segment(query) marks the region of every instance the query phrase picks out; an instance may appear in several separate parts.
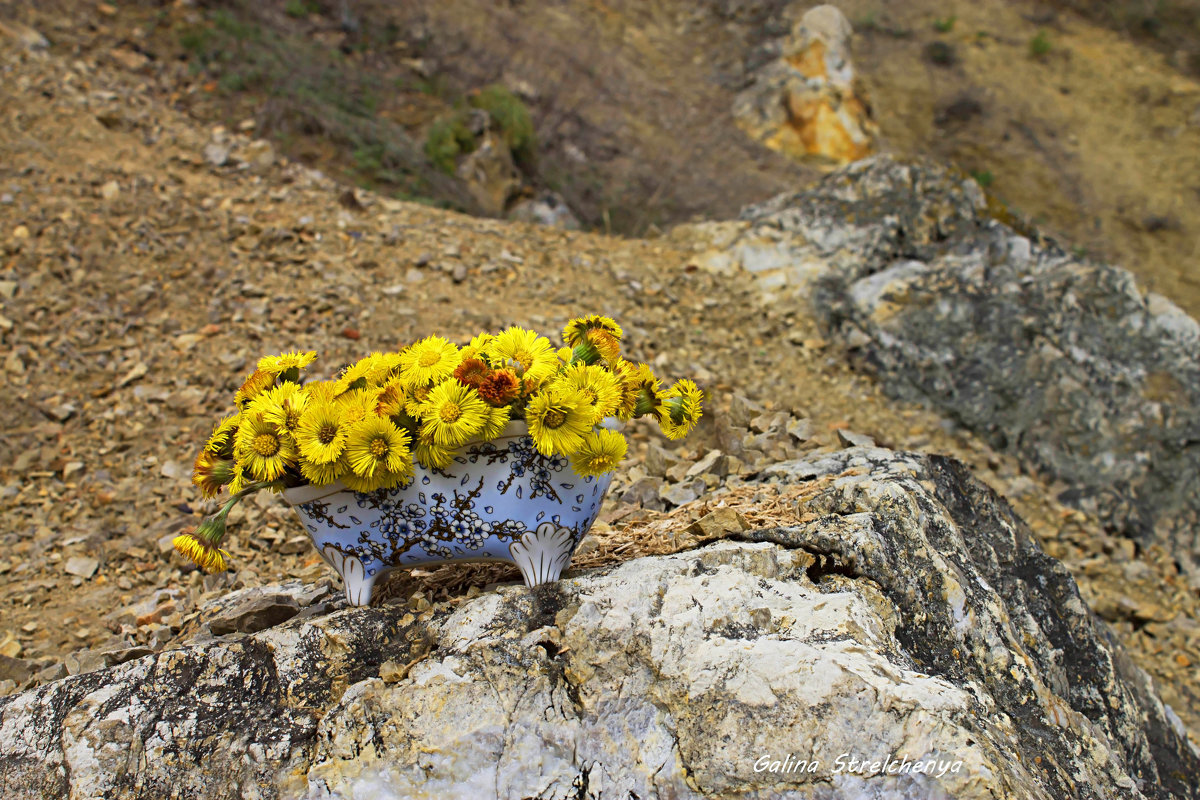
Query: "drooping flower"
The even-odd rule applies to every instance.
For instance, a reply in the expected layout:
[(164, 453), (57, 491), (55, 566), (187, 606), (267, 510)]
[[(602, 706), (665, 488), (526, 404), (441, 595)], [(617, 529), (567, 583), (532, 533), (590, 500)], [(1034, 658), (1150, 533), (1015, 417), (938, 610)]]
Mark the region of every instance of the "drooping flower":
[(622, 394), (617, 378), (609, 371), (601, 367), (578, 362), (567, 367), (564, 371), (554, 382), (553, 386), (560, 386), (568, 392), (579, 392), (586, 398), (593, 411), (593, 422), (597, 422), (606, 417), (615, 414), (620, 405)]
[(693, 429), (701, 416), (703, 394), (693, 381), (684, 379), (677, 382), (667, 391), (658, 410), (658, 417), (661, 429), (668, 438), (674, 440), (684, 437)]
[(272, 423), (261, 417), (251, 416), (243, 420), (238, 430), (235, 443), (237, 459), (253, 479), (260, 481), (273, 481), (278, 479), (295, 457), (294, 442), (291, 436), (282, 432)]
[(530, 400), (525, 413), (528, 429), (536, 448), (542, 455), (549, 456), (556, 454), (571, 455), (578, 450), (594, 422), (594, 411), (587, 398), (581, 393), (567, 391), (560, 387), (551, 385)]
[(547, 338), (529, 330), (514, 326), (497, 335), (488, 348), (488, 357), (494, 367), (510, 367), (522, 380), (540, 382), (550, 377), (559, 368), (557, 354)]
[(415, 343), (401, 353), (400, 362), (402, 371), (401, 376), (407, 386), (415, 388), (443, 380), (451, 376), (459, 363), (460, 355), (457, 347), (440, 336), (430, 336)]
[(412, 474), (412, 457), (409, 448), (409, 436), (388, 419), (371, 414), (354, 424), (349, 430), (345, 451), (346, 459), (353, 473), (363, 478), (375, 478), (377, 474), (388, 473), (403, 476)]
[(209, 574), (219, 573), (227, 568), (228, 553), (217, 546), (225, 532), (225, 522), (227, 510), (223, 511), (204, 519), (194, 531), (186, 531), (174, 537), (172, 543), (175, 550)]
[(572, 469), (581, 476), (596, 476), (615, 470), (625, 456), (627, 449), (627, 443), (624, 436), (617, 432), (601, 428), (587, 435), (583, 444), (571, 458)]
[(219, 421), (207, 441), (204, 448), (207, 451), (214, 454), (231, 455), (233, 447), (232, 438), (237, 430), (240, 419), (240, 414), (234, 414)]
[[(623, 384), (626, 391), (632, 393), (633, 409), (632, 417), (641, 417), (656, 413), (664, 396), (660, 388), (661, 382), (648, 365), (639, 362), (628, 374), (627, 379)], [(627, 404), (629, 400), (624, 400), (623, 405)]]
[(431, 438), (419, 433), (414, 451), (414, 458), (423, 466), (428, 469), (444, 469), (453, 462), (453, 451), (440, 446), (433, 442)]
[(331, 464), (340, 458), (345, 448), (350, 426), (339, 412), (336, 405), (327, 401), (318, 401), (310, 404), (303, 412), (295, 437), (295, 441), (304, 460), (319, 465)]
[(275, 383), (275, 376), (268, 372), (257, 370), (249, 374), (242, 385), (235, 394), (235, 403), (240, 409), (244, 409), (252, 400)]
[(434, 387), (420, 411), (422, 434), (439, 446), (451, 449), (459, 447), (481, 431), (488, 418), (488, 406), (473, 389), (455, 380), (446, 380)]
[(192, 480), (193, 484), (200, 488), (202, 495), (206, 498), (215, 498), (223, 486), (230, 483), (234, 476), (234, 460), (223, 458), (219, 455), (204, 448), (195, 459)]

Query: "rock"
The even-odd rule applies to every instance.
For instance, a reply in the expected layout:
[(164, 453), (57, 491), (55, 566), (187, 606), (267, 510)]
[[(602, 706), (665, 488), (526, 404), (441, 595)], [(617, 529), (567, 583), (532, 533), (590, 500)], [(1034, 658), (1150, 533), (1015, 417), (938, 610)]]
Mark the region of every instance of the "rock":
[(224, 615), (210, 620), (209, 627), (214, 635), (221, 635), (234, 632), (251, 633), (275, 626), (295, 616), (299, 611), (299, 606), (290, 598), (283, 598), (276, 596), (259, 596), (247, 599)]
[(255, 170), (264, 170), (270, 168), (275, 163), (276, 155), (272, 144), (266, 139), (256, 139), (245, 146), (239, 154), (239, 159)]
[(226, 165), (230, 159), (231, 149), (227, 143), (211, 142), (204, 147), (203, 154), (206, 161), (213, 167), (221, 167)]
[(730, 401), (730, 408), (727, 416), (730, 427), (748, 429), (751, 419), (762, 414), (764, 409), (761, 405), (740, 394), (733, 394)]
[(893, 396), (930, 405), (987, 440), (995, 449), (1014, 452), (1031, 468), (1072, 487), (1064, 501), (1100, 516), (1106, 526), (1147, 544), (1159, 543), (1181, 564), (1193, 588), (1200, 588), (1200, 546), (1196, 538), (1200, 511), (1200, 325), (1163, 297), (1141, 292), (1128, 271), (1081, 260), (1031, 231), (1014, 229), (1015, 219), (990, 205), (973, 179), (928, 163), (880, 157), (854, 164), (808, 191), (783, 195), (743, 212), (747, 240), (771, 230), (782, 253), (794, 263), (824, 263), (820, 278), (809, 277), (813, 308), (839, 336), (862, 335), (858, 355)]
[(651, 440), (647, 444), (647, 449), (643, 465), (647, 473), (653, 476), (661, 477), (666, 475), (668, 469), (678, 462), (678, 457), (672, 452), (667, 450), (655, 441)]
[(64, 664), (56, 663), (39, 671), (35, 677), (39, 683), (44, 684), (66, 677), (69, 673)]
[(49, 43), (44, 36), (34, 29), (26, 25), (13, 20), (0, 20), (0, 37), (7, 38), (16, 43), (19, 47), (29, 50), (42, 50), (49, 47)]
[(69, 574), (86, 579), (90, 578), (97, 572), (99, 565), (99, 561), (91, 557), (74, 556), (66, 560), (64, 567), (64, 571)]
[(696, 477), (711, 472), (715, 472), (719, 466), (718, 462), (722, 459), (723, 455), (722, 450), (711, 450), (703, 457), (689, 467), (685, 473), (684, 478), (691, 478)]
[(272, 587), (271, 592), (256, 586), (228, 593), (199, 608), (201, 620), (213, 635), (222, 635), (235, 632), (254, 633), (280, 624), (297, 615), (302, 608), (309, 606), (331, 593), (331, 585), (327, 582), (311, 586), (297, 581), (290, 582)]
[(11, 658), (15, 658), (22, 652), (22, 646), (14, 634), (10, 631), (5, 631), (3, 635), (0, 635), (0, 655)]
[[(840, 451), (780, 468), (775, 479), (801, 470), (836, 477), (804, 501), (802, 523), (741, 532), (742, 539), (601, 568), (533, 591), (515, 584), (417, 614), (397, 605), (339, 610), (243, 637), (202, 641), (0, 699), (0, 751), (8, 796), (344, 798), (362, 796), (630, 797), (1027, 798), (1197, 798), (1200, 762), (1171, 713), (1104, 624), (1089, 614), (1064, 566), (1045, 555), (1009, 507), (953, 459), (873, 450)], [(805, 771), (782, 769), (794, 760), (805, 760)], [(850, 756), (869, 766), (846, 770)], [(885, 758), (905, 772), (886, 774)]]
[(813, 438), (814, 432), (814, 427), (811, 419), (793, 419), (788, 422), (786, 426), (786, 432), (799, 443), (805, 442)]
[(118, 182), (114, 180), (110, 180), (101, 186), (100, 193), (103, 199), (110, 201), (116, 199), (119, 195), (121, 190)]
[(634, 482), (621, 496), (621, 502), (627, 504), (655, 510), (661, 510), (665, 507), (659, 497), (659, 492), (663, 485), (662, 477), (646, 477)]
[(735, 98), (734, 115), (739, 126), (755, 139), (796, 159), (820, 158), (831, 163), (842, 164), (866, 157), (873, 151), (877, 128), (870, 115), (869, 107), (855, 79), (849, 56), (852, 29), (842, 12), (832, 5), (821, 5), (809, 10), (794, 28), (790, 36), (778, 46), (779, 57), (752, 72), (751, 84)]
[(461, 158), (456, 168), (456, 175), (466, 183), (468, 191), (478, 204), (482, 212), (494, 216), (502, 215), (509, 199), (521, 184), (510, 150), (499, 131), (487, 130), (480, 138), (476, 149)]
[(556, 192), (548, 191), (540, 194), (536, 197), (521, 200), (514, 204), (508, 214), (509, 219), (517, 221), (540, 224), (567, 230), (579, 230), (581, 225), (579, 220), (569, 207), (563, 197)]
[(838, 429), (837, 430), (837, 437), (844, 447), (874, 447), (875, 443), (874, 439), (868, 435), (856, 433), (846, 429)]
[(24, 684), (37, 670), (33, 662), (0, 654), (0, 680), (11, 680), (18, 686)]
[(705, 542), (742, 532), (749, 529), (749, 525), (741, 514), (730, 508), (720, 508), (702, 517), (688, 528), (687, 532), (696, 538), (698, 542)]
[(704, 481), (692, 481), (687, 483), (678, 483), (668, 484), (662, 487), (659, 492), (660, 499), (673, 506), (680, 506), (698, 499), (705, 490)]

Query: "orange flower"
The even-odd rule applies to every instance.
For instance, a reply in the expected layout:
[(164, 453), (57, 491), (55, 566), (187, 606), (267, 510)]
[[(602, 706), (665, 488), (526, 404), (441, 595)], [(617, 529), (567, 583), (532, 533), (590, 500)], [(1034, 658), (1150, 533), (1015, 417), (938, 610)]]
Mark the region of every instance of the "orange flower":
[(453, 377), (466, 386), (477, 389), (488, 377), (491, 371), (489, 366), (479, 358), (471, 357), (463, 360), (453, 373)]
[(498, 407), (509, 404), (519, 396), (521, 388), (521, 384), (514, 371), (507, 369), (495, 370), (478, 385), (477, 391), (481, 398), (490, 405)]

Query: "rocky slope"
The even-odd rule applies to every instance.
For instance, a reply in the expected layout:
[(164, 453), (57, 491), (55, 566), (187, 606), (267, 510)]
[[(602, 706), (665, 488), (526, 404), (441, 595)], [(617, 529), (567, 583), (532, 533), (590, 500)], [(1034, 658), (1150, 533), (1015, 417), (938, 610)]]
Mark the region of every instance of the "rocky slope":
[(0, 701), (0, 789), (13, 800), (46, 796), (234, 798), (253, 797), (700, 797), (1195, 798), (1200, 756), (1123, 648), (1087, 609), (1065, 569), (1043, 553), (1005, 503), (952, 460), (857, 448), (769, 469), (763, 492), (793, 495), (779, 527), (751, 529), (733, 540), (584, 573), (537, 591), (509, 585), (454, 606), (442, 603), (416, 615), (396, 606), (319, 613), (255, 635), (210, 638)]
[[(842, 347), (884, 355), (890, 331), (851, 305), (835, 281), (827, 294), (859, 322), (852, 327), (789, 291), (825, 274), (852, 283), (890, 264), (892, 248), (942, 270), (945, 242), (1016, 241), (1016, 232), (980, 217), (976, 194), (935, 167), (899, 167), (932, 192), (928, 203), (902, 187), (884, 194), (900, 221), (881, 213), (859, 171), (834, 175), (808, 198), (786, 198), (731, 225), (679, 231), (668, 240), (629, 240), (473, 219), (355, 191), (277, 156), (272, 145), (243, 132), (200, 128), (164, 100), (171, 86), (113, 66), (109, 56), (82, 48), (76, 53), (0, 51), (0, 336), (7, 391), (0, 442), (0, 608), (0, 695), (27, 688), (98, 687), (98, 669), (185, 649), (198, 631), (254, 630), (326, 603), (325, 571), (292, 516), (267, 498), (240, 511), (232, 532), (233, 572), (209, 579), (170, 557), (168, 538), (206, 510), (185, 481), (193, 451), (259, 354), (302, 347), (320, 350), (323, 377), (368, 350), (394, 348), (434, 330), (460, 340), (483, 328), (521, 323), (552, 333), (574, 314), (604, 310), (626, 326), (632, 357), (654, 362), (665, 374), (695, 376), (713, 399), (703, 429), (684, 445), (665, 450), (638, 429), (630, 463), (613, 489), (596, 547), (580, 564), (612, 563), (657, 550), (645, 546), (663, 531), (685, 526), (774, 463), (867, 441), (958, 456), (979, 477), (1008, 497), (1048, 552), (1065, 563), (1087, 603), (1107, 620), (1193, 735), (1200, 730), (1200, 608), (1168, 541), (1113, 535), (1074, 485), (1023, 463), (1031, 451), (971, 431), (914, 401), (889, 398), (842, 359)], [(405, 576), (391, 592), (418, 612), (443, 599), (462, 601), (504, 574), (446, 571)], [(273, 586), (286, 577), (312, 588), (246, 598), (226, 627), (210, 627), (217, 597), (247, 587)], [(801, 221), (807, 246), (772, 215)], [(742, 513), (761, 527), (770, 520), (753, 502)], [(1150, 775), (1148, 762), (1131, 757), (1128, 775)], [(731, 246), (749, 228), (776, 237), (760, 247), (754, 234)], [(844, 206), (865, 214), (861, 230), (839, 211)], [(1061, 264), (1030, 244), (1031, 263)], [(1006, 250), (994, 255), (1007, 270), (1018, 268)], [(757, 285), (734, 265), (762, 276)], [(873, 260), (854, 262), (856, 246)]]

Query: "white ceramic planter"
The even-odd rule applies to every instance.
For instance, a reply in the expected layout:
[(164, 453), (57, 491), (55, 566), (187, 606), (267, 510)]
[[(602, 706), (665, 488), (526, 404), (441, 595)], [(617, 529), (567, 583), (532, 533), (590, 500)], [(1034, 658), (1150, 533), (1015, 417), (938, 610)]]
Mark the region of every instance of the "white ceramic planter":
[(294, 508), (323, 558), (343, 579), (348, 600), (354, 606), (368, 605), (376, 580), (393, 568), (456, 561), (512, 561), (519, 566), (528, 587), (557, 580), (599, 512), (612, 476), (582, 477), (574, 472), (566, 458), (541, 456), (535, 449), (523, 422), (511, 422), (502, 436), (490, 442), (469, 443), (455, 453), (454, 462), (442, 471), (415, 464), (415, 478), (405, 487), (368, 493), (350, 491), (340, 482), (321, 487), (303, 486), (283, 491), (283, 498)]

